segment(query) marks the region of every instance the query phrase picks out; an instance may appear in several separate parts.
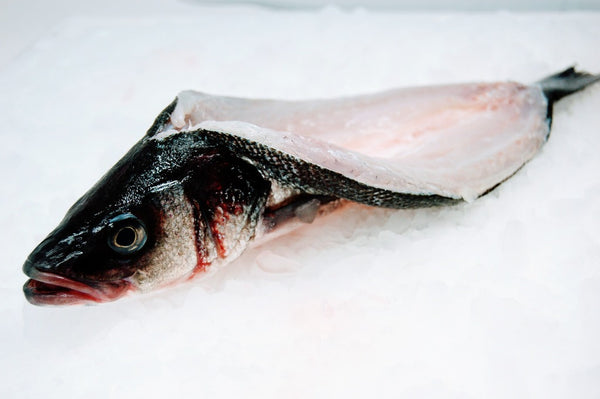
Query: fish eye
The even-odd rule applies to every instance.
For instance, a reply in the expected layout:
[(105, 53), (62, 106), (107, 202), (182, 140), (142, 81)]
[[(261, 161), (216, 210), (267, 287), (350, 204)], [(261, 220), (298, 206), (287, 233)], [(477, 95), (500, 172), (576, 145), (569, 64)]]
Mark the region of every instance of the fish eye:
[(117, 253), (123, 255), (132, 254), (140, 250), (145, 244), (147, 239), (147, 235), (145, 227), (141, 220), (129, 213), (128, 213), (117, 216), (109, 221), (108, 246)]

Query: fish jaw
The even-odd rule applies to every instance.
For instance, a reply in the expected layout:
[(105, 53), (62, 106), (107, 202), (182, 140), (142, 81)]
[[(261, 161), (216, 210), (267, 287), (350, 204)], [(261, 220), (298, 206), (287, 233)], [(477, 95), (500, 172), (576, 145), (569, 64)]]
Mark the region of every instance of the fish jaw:
[(108, 282), (94, 283), (94, 286), (67, 278), (53, 273), (43, 272), (31, 267), (27, 268), (27, 263), (24, 268), (27, 274), (30, 278), (23, 287), (24, 294), (27, 300), (34, 305), (55, 305), (53, 306), (97, 303), (113, 301), (124, 296), (133, 288), (130, 282), (124, 279)]

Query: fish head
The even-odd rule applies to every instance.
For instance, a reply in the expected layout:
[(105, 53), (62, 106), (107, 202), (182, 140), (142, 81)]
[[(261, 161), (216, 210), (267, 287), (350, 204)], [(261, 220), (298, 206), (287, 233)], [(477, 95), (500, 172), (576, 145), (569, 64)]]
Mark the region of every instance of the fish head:
[[(223, 174), (232, 175), (226, 167), (233, 161), (222, 161), (225, 157), (214, 149), (204, 147), (183, 137), (162, 141), (143, 139), (91, 189), (71, 207), (62, 221), (30, 254), (23, 267), (24, 273), (30, 278), (23, 287), (27, 301), (37, 305), (63, 305), (112, 301), (134, 291), (149, 291), (189, 279), (219, 260), (231, 257), (237, 253), (233, 241), (242, 245), (251, 239), (250, 235), (242, 236), (240, 232), (253, 230), (247, 224), (257, 218), (250, 215), (261, 201), (240, 202), (241, 196), (234, 193), (244, 188), (230, 186), (247, 181), (243, 173), (233, 173), (239, 181), (231, 183)], [(237, 206), (239, 211), (230, 213)]]

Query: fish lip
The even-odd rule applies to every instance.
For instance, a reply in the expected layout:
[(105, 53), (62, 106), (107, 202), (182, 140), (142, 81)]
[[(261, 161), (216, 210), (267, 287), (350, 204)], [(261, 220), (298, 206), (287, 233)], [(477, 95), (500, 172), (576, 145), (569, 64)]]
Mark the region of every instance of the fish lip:
[(92, 286), (85, 283), (52, 273), (40, 271), (34, 268), (28, 268), (27, 275), (31, 278), (24, 284), (23, 289), (26, 299), (31, 303), (35, 305), (64, 305), (98, 303), (112, 301), (125, 295), (131, 288), (131, 283), (125, 280), (119, 280), (108, 282), (96, 283), (97, 287)]

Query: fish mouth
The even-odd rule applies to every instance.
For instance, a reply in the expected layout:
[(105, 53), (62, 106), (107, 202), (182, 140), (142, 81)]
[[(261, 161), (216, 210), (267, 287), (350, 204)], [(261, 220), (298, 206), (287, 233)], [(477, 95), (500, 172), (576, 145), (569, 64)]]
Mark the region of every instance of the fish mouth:
[(27, 274), (30, 278), (23, 287), (24, 294), (27, 300), (34, 305), (55, 305), (53, 306), (97, 303), (112, 301), (125, 295), (132, 288), (131, 283), (125, 280), (121, 280), (106, 282), (94, 283), (94, 286), (51, 273), (41, 271), (33, 269)]

